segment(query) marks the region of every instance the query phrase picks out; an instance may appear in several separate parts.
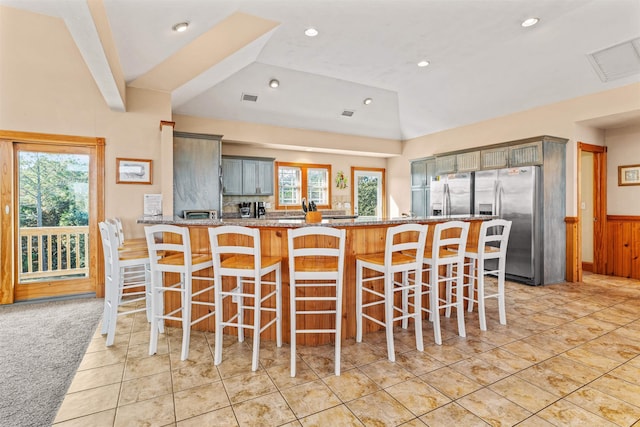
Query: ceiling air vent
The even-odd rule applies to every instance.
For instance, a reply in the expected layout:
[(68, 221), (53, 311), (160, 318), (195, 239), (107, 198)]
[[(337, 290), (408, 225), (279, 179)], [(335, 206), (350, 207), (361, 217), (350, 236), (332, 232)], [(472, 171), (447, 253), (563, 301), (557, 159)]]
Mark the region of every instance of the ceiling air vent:
[(257, 102), (258, 96), (256, 95), (249, 94), (243, 93), (242, 96), (242, 101), (253, 102)]
[(588, 59), (603, 82), (607, 82), (613, 80), (629, 76), (640, 72), (640, 38), (636, 38), (601, 50), (587, 55)]
[(348, 117), (352, 117), (354, 113), (354, 111), (350, 110), (345, 110), (340, 114), (343, 116)]

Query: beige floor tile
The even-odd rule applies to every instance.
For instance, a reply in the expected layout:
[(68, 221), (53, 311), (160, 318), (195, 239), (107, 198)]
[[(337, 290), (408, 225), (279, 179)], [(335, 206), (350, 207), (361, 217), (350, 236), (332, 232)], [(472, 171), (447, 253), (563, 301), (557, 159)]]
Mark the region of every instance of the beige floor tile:
[(517, 427), (553, 427), (554, 425), (536, 415), (534, 415), (530, 417), (517, 424)]
[(161, 396), (129, 405), (118, 407), (114, 424), (114, 427), (125, 427), (141, 425), (150, 426), (165, 426), (169, 425), (175, 421), (175, 415), (173, 397), (169, 394)]
[(640, 408), (597, 390), (590, 387), (584, 387), (566, 397), (565, 400), (569, 401), (614, 423), (623, 426), (630, 425), (634, 422), (640, 419)]
[(640, 385), (640, 367), (634, 366), (629, 362), (609, 372), (610, 375), (614, 376), (626, 381), (631, 382), (637, 385)]
[(297, 420), (294, 413), (291, 411), (285, 400), (279, 392), (276, 392), (233, 405), (233, 409), (240, 426), (255, 426), (280, 425)]
[(104, 350), (85, 354), (79, 366), (78, 370), (83, 370), (96, 368), (125, 362), (127, 352), (126, 347), (114, 347), (116, 346), (107, 348)]
[(414, 418), (414, 415), (396, 400), (383, 390), (377, 392), (352, 401), (346, 404), (349, 409), (366, 425), (399, 425)]
[(578, 362), (590, 367), (595, 370), (602, 373), (606, 372), (620, 365), (620, 362), (612, 359), (607, 358), (598, 354), (585, 350), (583, 346), (579, 346), (560, 355), (566, 358)]
[(596, 426), (600, 427), (615, 426), (616, 424), (610, 422), (564, 399), (562, 399), (539, 412), (536, 415), (557, 426)]
[(488, 387), (493, 391), (508, 399), (531, 412), (536, 412), (542, 409), (557, 400), (558, 397), (530, 383), (515, 376), (511, 376), (497, 382)]
[(433, 358), (445, 364), (454, 363), (467, 358), (471, 357), (471, 355), (459, 349), (454, 345), (450, 345), (451, 340), (446, 340), (448, 341), (443, 341), (443, 345), (427, 345), (425, 342), (424, 353)]
[(105, 386), (86, 390), (76, 393), (67, 394), (62, 403), (54, 422), (55, 423), (72, 419), (115, 408), (116, 409), (120, 384), (112, 384)]
[(375, 362), (383, 359), (387, 359), (387, 353), (386, 348), (377, 347), (373, 347), (365, 343), (357, 343), (353, 342), (349, 345), (343, 345), (342, 352), (342, 359), (344, 362), (357, 367)]
[(457, 403), (485, 421), (493, 426), (509, 426), (514, 425), (533, 414), (500, 395), (486, 388), (484, 388), (468, 395), (458, 400)]
[(121, 406), (126, 405), (160, 396), (166, 394), (172, 393), (171, 380), (171, 376), (168, 371), (157, 374), (146, 376), (123, 382), (122, 385), (118, 405)]
[(266, 369), (269, 375), (279, 389), (281, 390), (308, 382), (317, 380), (319, 377), (307, 364), (302, 361), (297, 362), (296, 377), (291, 377), (290, 365), (279, 365)]
[(77, 372), (67, 392), (68, 393), (73, 393), (84, 390), (111, 384), (119, 383), (122, 381), (124, 370), (124, 363), (109, 365), (97, 368), (80, 371)]
[(416, 350), (415, 350), (399, 354), (396, 355), (396, 363), (414, 375), (419, 376), (440, 368), (444, 366), (443, 363), (424, 353)]
[(414, 375), (395, 362), (391, 362), (387, 360), (381, 360), (359, 368), (360, 370), (382, 388), (388, 387), (415, 377)]
[(559, 397), (562, 397), (578, 389), (582, 384), (575, 381), (549, 369), (545, 369), (537, 365), (535, 365), (516, 374), (515, 375), (520, 378), (531, 383), (552, 394)]
[(195, 364), (172, 370), (171, 373), (173, 384), (173, 391), (179, 391), (213, 382), (220, 381), (221, 378), (217, 369), (212, 363), (204, 363), (200, 364)]
[(640, 354), (640, 345), (630, 344), (631, 343), (614, 342), (610, 341), (609, 333), (601, 338), (585, 343), (582, 347), (587, 350), (614, 360), (624, 363)]
[[(142, 358), (149, 357), (149, 342), (145, 343), (129, 346), (127, 354), (127, 358)], [(158, 343), (155, 355), (163, 355), (169, 353), (168, 342), (161, 337), (158, 341)]]
[(215, 426), (223, 426), (228, 427), (239, 426), (232, 408), (229, 406), (223, 408), (190, 418), (178, 422), (176, 427), (192, 427)]
[[(546, 350), (530, 343), (526, 339), (506, 344), (500, 348), (518, 357), (532, 363), (538, 363), (549, 358), (555, 356), (554, 352)], [(528, 339), (531, 340), (533, 336)]]
[[(309, 355), (304, 357), (304, 361), (319, 377), (323, 378), (328, 376), (335, 375), (335, 369), (334, 354), (332, 353), (329, 355), (324, 354), (316, 355)], [(341, 371), (350, 369), (354, 367), (351, 363), (346, 363), (341, 359), (340, 366)]]
[(168, 355), (155, 355), (144, 358), (127, 359), (125, 367), (124, 380), (129, 380), (141, 377), (170, 371), (171, 366)]
[(359, 426), (365, 426), (345, 405), (340, 405), (303, 418), (300, 421), (304, 427), (323, 427), (329, 425), (338, 427)]
[[(531, 355), (536, 358), (536, 361), (540, 361), (552, 356), (560, 354), (576, 346), (557, 339), (555, 335), (548, 331), (546, 331), (531, 336), (524, 339), (521, 342), (525, 343), (537, 348), (537, 352)], [(516, 353), (508, 346), (504, 346), (504, 348), (522, 357), (525, 357), (523, 355)]]
[(114, 423), (116, 409), (111, 409), (106, 411), (100, 412), (54, 424), (54, 427), (85, 427), (89, 426), (94, 427), (112, 427)]
[(283, 396), (296, 416), (300, 418), (316, 413), (341, 404), (343, 402), (320, 380), (289, 388), (281, 392)]
[(449, 366), (449, 367), (482, 385), (488, 385), (508, 376), (510, 374), (502, 370), (479, 357), (474, 357), (456, 363)]
[(388, 393), (408, 409), (416, 416), (420, 416), (452, 401), (433, 387), (427, 384), (422, 380), (415, 378), (390, 387), (384, 390)]
[(538, 366), (544, 369), (548, 369), (564, 376), (578, 383), (585, 384), (593, 380), (602, 374), (592, 368), (568, 358), (557, 356), (540, 363)]
[(347, 402), (378, 391), (380, 387), (366, 375), (357, 368), (342, 372), (340, 376), (327, 377), (324, 380), (329, 387), (342, 401)]
[(231, 405), (221, 381), (200, 386), (174, 393), (176, 421), (180, 421), (225, 407)]
[(618, 378), (612, 375), (607, 374), (589, 384), (589, 386), (612, 396), (636, 406), (640, 408), (640, 386), (627, 381), (622, 381)]
[(502, 370), (508, 373), (514, 373), (531, 366), (533, 362), (513, 354), (502, 348), (496, 348), (477, 355), (477, 358), (481, 359)]
[(425, 424), (431, 427), (449, 427), (454, 426), (477, 427), (484, 427), (489, 425), (486, 422), (469, 411), (456, 403), (451, 403), (428, 413), (420, 418)]
[(275, 392), (277, 388), (265, 371), (260, 371), (256, 372), (251, 372), (225, 379), (223, 383), (229, 397), (230, 402), (233, 404)]
[(481, 384), (452, 369), (448, 366), (421, 376), (420, 378), (450, 398), (456, 399), (482, 388)]

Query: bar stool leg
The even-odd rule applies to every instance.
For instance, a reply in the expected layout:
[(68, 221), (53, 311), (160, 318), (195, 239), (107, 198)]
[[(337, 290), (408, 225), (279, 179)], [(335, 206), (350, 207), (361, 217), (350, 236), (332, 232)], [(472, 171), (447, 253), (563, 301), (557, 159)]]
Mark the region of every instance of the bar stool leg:
[(361, 261), (357, 260), (356, 263), (356, 342), (362, 342), (362, 278), (362, 265)]
[(503, 256), (499, 261), (498, 287), (498, 294), (499, 316), (499, 320), (501, 325), (506, 325), (506, 319), (505, 296), (505, 260)]
[[(244, 324), (244, 297), (238, 296), (236, 301), (238, 320), (238, 324)], [(236, 289), (238, 294), (243, 294), (244, 292), (243, 282), (243, 278), (238, 276), (236, 279)], [(239, 327), (237, 332), (238, 334), (238, 342), (244, 342), (244, 328)]]
[(437, 266), (432, 266), (430, 269), (430, 290), (429, 294), (430, 308), (430, 319), (433, 323), (434, 335), (434, 339), (436, 344), (441, 345), (442, 343), (441, 333), (440, 326), (440, 318), (438, 306), (439, 306), (439, 293), (438, 272)]
[(385, 297), (384, 310), (385, 308), (385, 320), (386, 326), (385, 331), (387, 343), (387, 349), (390, 362), (395, 362), (395, 355), (393, 335), (393, 272), (385, 275), (384, 279)]
[(456, 283), (456, 308), (457, 314), (458, 332), (460, 337), (466, 337), (465, 321), (464, 316), (463, 296), (464, 294), (463, 279), (464, 279), (461, 265), (459, 264), (455, 267), (457, 276)]
[(192, 286), (191, 271), (186, 274), (184, 274), (182, 279), (184, 284), (185, 290), (181, 293), (182, 307), (182, 331), (183, 329), (182, 343), (181, 360), (183, 361), (187, 359), (190, 341), (191, 317), (192, 306), (191, 305), (191, 298), (187, 296), (192, 295)]
[(276, 296), (276, 341), (277, 348), (282, 346), (282, 289), (281, 272), (281, 268), (278, 264), (278, 266), (275, 270)]
[(261, 288), (262, 286), (261, 281), (261, 277), (258, 275), (255, 280), (255, 287), (254, 291), (255, 299), (254, 305), (253, 340), (252, 363), (252, 371), (256, 371), (258, 367), (259, 356), (260, 338), (260, 331), (261, 303), (262, 295)]

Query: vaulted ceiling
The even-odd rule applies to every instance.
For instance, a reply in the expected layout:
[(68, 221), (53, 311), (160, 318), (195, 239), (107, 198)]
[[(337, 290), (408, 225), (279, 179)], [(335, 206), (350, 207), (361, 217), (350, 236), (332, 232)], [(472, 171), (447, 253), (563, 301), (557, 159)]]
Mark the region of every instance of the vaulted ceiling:
[[(107, 102), (114, 110), (127, 110), (122, 85), (171, 92), (173, 113), (399, 140), (403, 140), (640, 81), (640, 0), (153, 0), (0, 0), (0, 4), (63, 18)], [(525, 29), (520, 23), (531, 16), (541, 19), (537, 25)], [(172, 31), (173, 25), (183, 22), (190, 24), (185, 32)], [(319, 32), (315, 37), (304, 36), (305, 29), (313, 27)], [(273, 78), (281, 83), (276, 89), (268, 85)], [(627, 42), (631, 42), (598, 54), (590, 54)], [(416, 66), (422, 59), (430, 62), (425, 68)], [(255, 101), (242, 100), (249, 97), (257, 97)]]

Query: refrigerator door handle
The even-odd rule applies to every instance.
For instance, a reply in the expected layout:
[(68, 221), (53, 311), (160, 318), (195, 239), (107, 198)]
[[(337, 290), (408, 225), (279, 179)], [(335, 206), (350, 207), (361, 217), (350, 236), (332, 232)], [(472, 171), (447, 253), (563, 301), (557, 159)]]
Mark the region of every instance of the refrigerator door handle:
[(443, 184), (443, 215), (445, 216), (450, 216), (451, 206), (450, 191), (448, 183)]
[(500, 180), (496, 180), (495, 187), (495, 213), (498, 217), (502, 217), (502, 198), (503, 190), (502, 183)]

